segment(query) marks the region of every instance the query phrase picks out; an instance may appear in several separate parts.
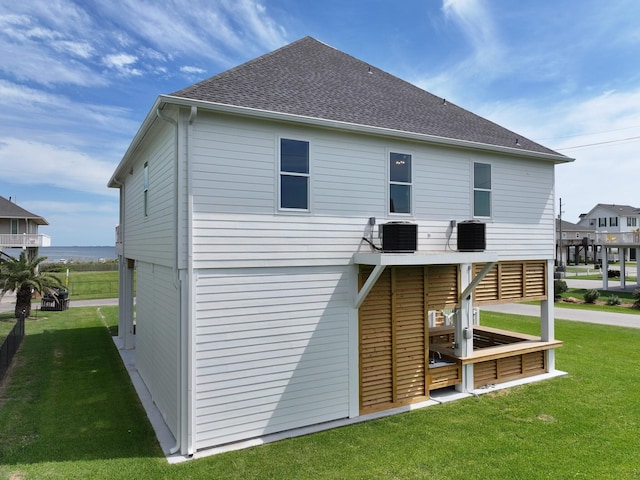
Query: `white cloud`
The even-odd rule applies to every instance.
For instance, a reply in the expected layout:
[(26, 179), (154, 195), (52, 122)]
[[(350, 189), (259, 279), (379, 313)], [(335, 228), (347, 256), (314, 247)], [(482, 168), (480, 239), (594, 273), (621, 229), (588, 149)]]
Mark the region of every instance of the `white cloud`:
[(476, 112), (522, 135), (575, 159), (574, 163), (561, 165), (556, 168), (556, 196), (562, 198), (565, 212), (562, 217), (569, 221), (577, 222), (579, 214), (587, 212), (598, 203), (627, 204), (640, 207), (640, 195), (638, 191), (638, 152), (640, 148), (640, 88), (628, 91), (607, 92), (583, 98), (569, 98), (555, 104), (541, 104), (535, 100), (512, 103), (490, 103), (480, 106)]
[(139, 69), (134, 67), (138, 60), (137, 56), (125, 53), (119, 53), (117, 54), (112, 54), (104, 56), (103, 62), (107, 67), (117, 71), (119, 74), (127, 76), (141, 76), (143, 72)]
[(179, 68), (181, 72), (191, 75), (198, 74), (202, 74), (206, 73), (206, 70), (198, 67), (190, 66), (183, 66)]
[(14, 138), (0, 138), (0, 162), (2, 166), (3, 181), (24, 185), (48, 185), (75, 191), (106, 195), (115, 194), (106, 185), (115, 167), (113, 163), (93, 158), (81, 152), (65, 149), (58, 146), (36, 142), (29, 142)]

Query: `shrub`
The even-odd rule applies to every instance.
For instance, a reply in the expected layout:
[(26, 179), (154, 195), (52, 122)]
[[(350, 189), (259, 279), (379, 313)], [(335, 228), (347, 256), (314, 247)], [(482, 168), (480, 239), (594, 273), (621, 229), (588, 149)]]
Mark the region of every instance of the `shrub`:
[(637, 299), (636, 300), (633, 305), (634, 308), (640, 308), (640, 288), (637, 288), (632, 294), (633, 298)]
[(618, 296), (614, 295), (610, 295), (607, 299), (607, 304), (611, 306), (613, 306), (620, 305), (621, 303), (620, 299)]
[(554, 283), (554, 296), (556, 299), (560, 297), (562, 293), (565, 293), (568, 289), (567, 283), (563, 280), (555, 280)]
[(596, 301), (599, 297), (600, 293), (597, 289), (591, 289), (586, 292), (585, 291), (584, 297), (585, 303), (592, 304), (596, 302)]

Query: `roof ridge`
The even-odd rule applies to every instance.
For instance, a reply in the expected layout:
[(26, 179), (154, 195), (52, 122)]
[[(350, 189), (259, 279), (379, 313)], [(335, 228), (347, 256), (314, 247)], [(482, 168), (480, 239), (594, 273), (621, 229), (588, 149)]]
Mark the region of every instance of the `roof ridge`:
[(383, 129), (512, 149), (526, 153), (534, 152), (569, 160), (565, 156), (423, 89), (416, 85), (335, 48), (310, 36), (306, 36), (268, 53), (170, 94), (174, 97), (271, 112), (295, 115)]

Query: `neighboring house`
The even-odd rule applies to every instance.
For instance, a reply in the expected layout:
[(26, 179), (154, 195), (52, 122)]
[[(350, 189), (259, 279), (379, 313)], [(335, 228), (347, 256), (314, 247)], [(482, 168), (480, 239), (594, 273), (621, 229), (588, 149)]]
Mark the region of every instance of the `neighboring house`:
[[(637, 244), (636, 238), (640, 228), (640, 208), (627, 205), (605, 204), (599, 203), (591, 209), (588, 213), (580, 215), (580, 219), (577, 225), (583, 227), (594, 228), (598, 238), (605, 242), (610, 241), (615, 238), (617, 240), (628, 240), (628, 244)], [(625, 258), (627, 260), (636, 260), (638, 252), (638, 247), (628, 248)]]
[(569, 261), (577, 264), (581, 262), (588, 263), (588, 261), (594, 262), (597, 253), (595, 245), (595, 229), (591, 227), (578, 225), (564, 220), (556, 219), (556, 244), (558, 265), (566, 265)]
[[(119, 334), (123, 348), (135, 348), (136, 366), (183, 454), (281, 432), (289, 435), (370, 418), (370, 414), (430, 404), (452, 390), (463, 396), (489, 390), (480, 387), (556, 376), (553, 298), (554, 232), (554, 165), (572, 160), (309, 37), (174, 93), (158, 97), (108, 184), (120, 190), (120, 223), (116, 231), (121, 280)], [(479, 326), (476, 305), (539, 299), (541, 306), (539, 338)], [(136, 276), (136, 315), (133, 323), (133, 272)]]
[[(596, 232), (595, 245), (600, 247), (598, 256), (603, 265), (603, 271), (608, 270), (608, 260), (620, 261), (621, 285), (624, 289), (626, 285), (625, 275), (626, 271), (625, 261), (637, 261), (640, 248), (640, 208), (627, 205), (605, 204), (599, 203), (587, 213), (580, 215), (579, 226), (594, 228)], [(640, 261), (636, 265), (638, 285), (640, 285)], [(603, 288), (608, 289), (608, 276), (603, 276)]]
[(38, 230), (39, 226), (48, 225), (48, 222), (42, 217), (34, 214), (17, 205), (9, 199), (0, 196), (0, 252), (5, 249), (16, 248), (26, 249), (30, 257), (37, 257), (38, 247), (51, 246), (51, 240), (49, 236), (39, 233)]

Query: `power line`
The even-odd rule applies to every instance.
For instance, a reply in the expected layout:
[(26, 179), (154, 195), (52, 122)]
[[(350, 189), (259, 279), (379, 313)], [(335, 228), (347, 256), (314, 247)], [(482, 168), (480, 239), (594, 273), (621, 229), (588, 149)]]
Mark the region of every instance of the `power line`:
[(559, 136), (553, 137), (548, 137), (537, 139), (534, 141), (539, 142), (550, 140), (555, 140), (567, 138), (596, 135), (621, 131), (640, 128), (640, 124), (635, 126), (633, 126), (616, 129), (604, 131), (583, 133), (568, 135)]
[(596, 146), (615, 143), (619, 143), (623, 142), (636, 140), (640, 139), (640, 135), (635, 137), (631, 137), (623, 139), (613, 140), (607, 141), (588, 144), (579, 145), (568, 147), (560, 148), (556, 148), (557, 151), (564, 150), (568, 150)]

